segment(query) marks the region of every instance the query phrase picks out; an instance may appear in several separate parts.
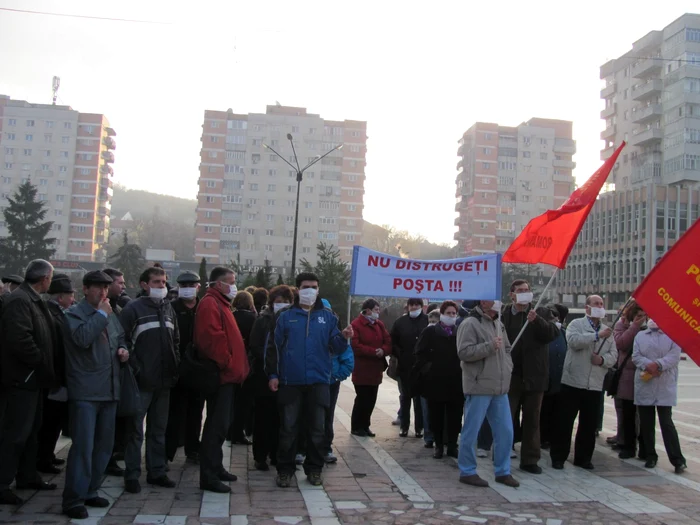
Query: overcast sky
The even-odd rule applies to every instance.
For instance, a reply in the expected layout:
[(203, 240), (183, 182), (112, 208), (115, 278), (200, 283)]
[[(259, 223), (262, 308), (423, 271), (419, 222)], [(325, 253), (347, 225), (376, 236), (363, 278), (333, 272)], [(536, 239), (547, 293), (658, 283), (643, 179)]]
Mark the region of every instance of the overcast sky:
[(204, 109), (264, 113), (266, 104), (303, 106), (327, 119), (368, 120), (368, 147), (364, 219), (393, 226), (438, 242), (453, 242), (457, 141), (475, 120), (514, 126), (532, 117), (573, 120), (578, 149), (575, 174), (580, 184), (600, 165), (600, 65), (630, 49), (633, 41), (689, 12), (700, 11), (697, 0), (665, 0), (648, 9), (636, 1), (602, 2), (523, 1), (472, 2), (464, 0), (421, 2), (391, 0), (315, 1), (239, 1), (120, 0), (112, 3), (89, 0), (0, 0), (0, 7), (163, 22), (156, 24), (79, 19), (0, 11), (0, 95), (50, 104), (52, 76), (62, 77), (58, 101), (80, 111), (105, 113), (118, 134), (114, 179), (128, 187), (191, 198), (196, 197), (201, 129)]

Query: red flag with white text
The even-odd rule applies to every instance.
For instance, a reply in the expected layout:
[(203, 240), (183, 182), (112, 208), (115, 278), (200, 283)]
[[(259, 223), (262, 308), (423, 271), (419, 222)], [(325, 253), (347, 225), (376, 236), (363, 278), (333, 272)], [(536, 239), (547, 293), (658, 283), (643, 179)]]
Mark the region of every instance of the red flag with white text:
[(503, 255), (502, 261), (507, 263), (548, 264), (560, 268), (564, 268), (569, 255), (605, 181), (626, 143), (624, 141), (596, 172), (579, 188), (574, 191), (566, 202), (556, 210), (550, 210), (531, 220)]

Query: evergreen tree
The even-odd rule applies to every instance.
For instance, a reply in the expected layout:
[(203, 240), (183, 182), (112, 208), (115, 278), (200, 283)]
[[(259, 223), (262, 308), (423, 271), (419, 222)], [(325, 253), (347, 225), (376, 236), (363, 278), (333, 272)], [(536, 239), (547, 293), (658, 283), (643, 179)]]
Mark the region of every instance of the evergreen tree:
[(202, 257), (199, 268), (199, 274), (201, 281), (201, 285), (199, 293), (199, 298), (203, 297), (206, 292), (206, 285), (205, 285), (208, 280), (207, 266), (207, 262), (206, 257)]
[(315, 273), (319, 279), (320, 297), (327, 299), (344, 324), (347, 318), (347, 303), (351, 273), (349, 264), (343, 260), (337, 247), (320, 242), (317, 246), (318, 261), (314, 267), (305, 259), (300, 260), (302, 271)]
[(277, 285), (283, 285), (285, 284), (283, 276), (282, 277), (281, 272), (279, 275), (278, 273)]
[(139, 277), (145, 264), (145, 260), (140, 247), (136, 244), (130, 244), (128, 240), (128, 231), (125, 231), (123, 237), (123, 243), (113, 255), (109, 257), (110, 263), (124, 273), (125, 282), (127, 287), (134, 288), (138, 288), (139, 284)]
[(28, 262), (39, 258), (48, 260), (54, 255), (55, 249), (51, 247), (57, 239), (48, 237), (54, 221), (44, 221), (47, 211), (44, 202), (37, 201), (37, 188), (27, 181), (21, 185), (11, 198), (8, 198), (9, 205), (3, 212), (5, 222), (9, 232), (8, 237), (0, 239), (0, 265), (4, 265), (7, 272), (23, 273)]
[(266, 259), (264, 267), (259, 269), (256, 274), (255, 281), (255, 286), (261, 288), (269, 289), (272, 285), (272, 269), (269, 260)]

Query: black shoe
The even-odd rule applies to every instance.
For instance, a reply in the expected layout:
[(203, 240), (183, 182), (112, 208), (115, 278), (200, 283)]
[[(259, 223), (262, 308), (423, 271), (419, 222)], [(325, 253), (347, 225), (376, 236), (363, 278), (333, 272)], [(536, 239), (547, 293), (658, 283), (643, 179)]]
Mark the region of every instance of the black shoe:
[(614, 451), (620, 451), (622, 450), (622, 446), (621, 445), (616, 443), (616, 444), (611, 445), (611, 449)]
[(186, 455), (186, 462), (194, 464), (199, 464), (200, 462), (199, 454), (197, 453), (191, 453)]
[(7, 489), (0, 492), (0, 505), (16, 505), (18, 506), (24, 504), (24, 499), (17, 495), (10, 489)]
[(247, 438), (244, 436), (232, 441), (232, 444), (241, 445), (245, 445), (247, 446), (252, 445), (252, 441), (251, 441)]
[(291, 485), (291, 476), (288, 474), (278, 474), (276, 479), (276, 483), (278, 487), (283, 488), (289, 488)]
[(138, 480), (125, 480), (124, 487), (125, 491), (133, 494), (137, 494), (141, 492), (141, 486)]
[(149, 484), (166, 488), (172, 488), (176, 487), (176, 483), (165, 475), (162, 475), (156, 478), (147, 477), (147, 483)]
[(657, 460), (655, 459), (647, 459), (644, 466), (646, 468), (652, 469), (650, 468), (655, 468), (657, 464)]
[(58, 468), (51, 462), (42, 462), (37, 464), (37, 471), (42, 473), (49, 474), (59, 474), (62, 470)]
[(231, 489), (229, 486), (218, 480), (205, 483), (200, 481), (200, 489), (203, 490), (218, 493), (230, 493)]
[(552, 468), (557, 470), (561, 470), (564, 469), (564, 462), (560, 461), (552, 461)]
[(541, 443), (541, 449), (545, 450), (549, 450), (551, 446), (551, 443), (549, 442), (545, 442)]
[(594, 470), (594, 466), (591, 462), (587, 462), (585, 463), (574, 463), (574, 466), (587, 470)]
[(436, 447), (435, 452), (434, 450), (433, 458), (438, 459), (442, 459), (444, 455), (443, 447)]
[(422, 430), (419, 430), (415, 431), (415, 438), (423, 438), (423, 432)]
[(687, 469), (687, 465), (685, 464), (681, 464), (683, 465), (679, 465), (675, 466), (675, 471), (674, 469), (675, 474), (681, 474)]
[(368, 437), (368, 434), (363, 430), (353, 430), (352, 429), (351, 434), (359, 437)]
[(221, 481), (232, 482), (234, 482), (238, 480), (237, 476), (224, 470), (224, 471), (218, 473), (217, 476)]
[(27, 484), (23, 484), (17, 483), (15, 488), (18, 490), (27, 490), (27, 489), (39, 491), (44, 491), (55, 490), (58, 486), (54, 483), (50, 483), (43, 481), (37, 481), (35, 482), (31, 482)]
[(448, 445), (447, 447), (446, 456), (454, 458), (458, 458), (458, 447), (455, 445), (451, 445), (453, 446)]
[(321, 473), (319, 472), (311, 472), (307, 475), (307, 479), (309, 483), (313, 486), (321, 486), (322, 484), (322, 480)]
[(256, 470), (265, 471), (269, 471), (270, 469), (267, 463), (268, 462), (262, 461), (263, 462), (256, 461), (255, 464), (255, 468)]
[(73, 519), (81, 520), (82, 519), (87, 519), (89, 516), (88, 512), (85, 506), (80, 505), (80, 506), (73, 507), (69, 509), (63, 509), (63, 514)]
[(376, 434), (371, 431), (372, 430), (368, 428), (364, 430), (367, 436), (372, 438), (376, 437)]
[(404, 438), (408, 436), (408, 430), (401, 430), (399, 434), (400, 437)]
[(121, 468), (116, 462), (113, 464), (109, 464), (107, 468), (106, 469), (106, 474), (112, 476), (123, 477), (125, 473), (125, 469)]
[(624, 460), (625, 459), (635, 458), (635, 453), (634, 451), (626, 450), (621, 450), (618, 455), (619, 458)]
[(531, 464), (533, 465), (520, 465), (520, 470), (533, 474), (541, 474), (543, 469), (536, 464)]
[(56, 466), (61, 466), (65, 464), (66, 462), (66, 460), (54, 457), (51, 461), (52, 464)]
[(432, 449), (434, 445), (433, 441), (426, 441), (423, 448)]
[(95, 497), (85, 500), (85, 505), (90, 507), (101, 508), (107, 508), (110, 504), (108, 500), (104, 498), (100, 497)]

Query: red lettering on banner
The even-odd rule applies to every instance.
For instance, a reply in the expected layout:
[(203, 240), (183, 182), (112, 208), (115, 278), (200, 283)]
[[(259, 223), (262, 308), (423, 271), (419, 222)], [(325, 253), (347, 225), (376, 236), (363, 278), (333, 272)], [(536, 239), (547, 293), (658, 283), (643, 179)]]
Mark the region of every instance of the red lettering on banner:
[(370, 254), (368, 257), (368, 266), (370, 267), (374, 266), (375, 267), (380, 266), (383, 268), (388, 268), (390, 264), (391, 260), (388, 258), (375, 256)]
[(444, 285), (440, 280), (430, 279), (411, 279), (393, 278), (393, 289), (402, 288), (407, 291), (415, 291), (418, 295), (425, 291), (428, 292), (444, 292)]

